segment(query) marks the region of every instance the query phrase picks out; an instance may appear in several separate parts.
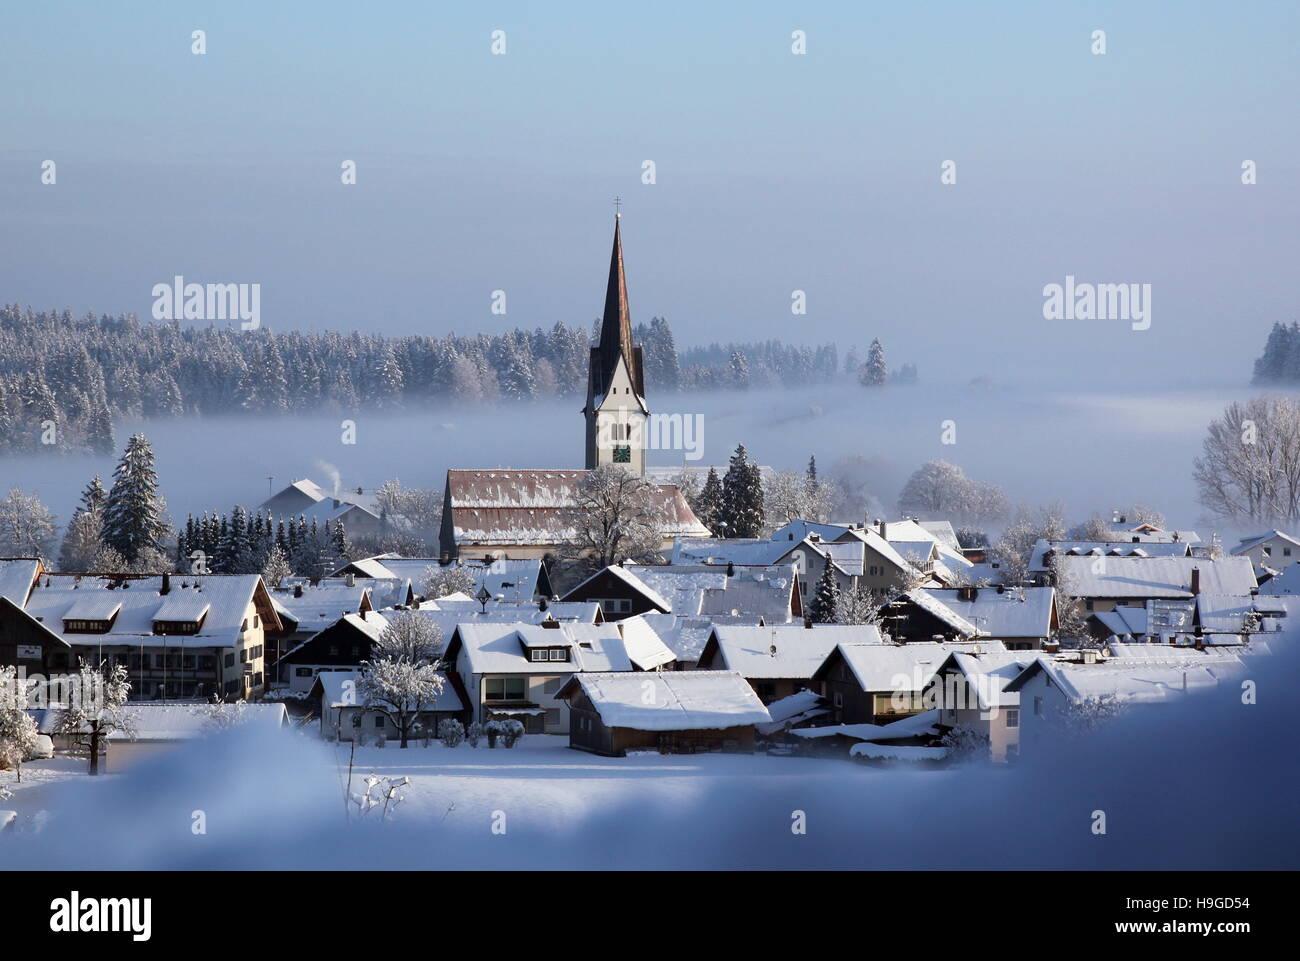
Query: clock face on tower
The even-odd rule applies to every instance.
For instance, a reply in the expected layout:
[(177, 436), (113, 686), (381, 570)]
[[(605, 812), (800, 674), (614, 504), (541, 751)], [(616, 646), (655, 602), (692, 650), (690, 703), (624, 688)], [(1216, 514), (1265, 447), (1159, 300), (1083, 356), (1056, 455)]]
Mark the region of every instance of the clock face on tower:
[(631, 463), (631, 450), (630, 446), (624, 445), (614, 446), (612, 453), (612, 461), (615, 463)]

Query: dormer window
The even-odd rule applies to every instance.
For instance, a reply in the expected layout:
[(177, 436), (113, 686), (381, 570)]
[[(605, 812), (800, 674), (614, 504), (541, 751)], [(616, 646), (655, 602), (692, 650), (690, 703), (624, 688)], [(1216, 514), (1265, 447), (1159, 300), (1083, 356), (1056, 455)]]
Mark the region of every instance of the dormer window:
[(569, 649), (566, 647), (553, 647), (551, 648), (529, 648), (529, 655), (530, 661), (534, 662), (569, 661)]

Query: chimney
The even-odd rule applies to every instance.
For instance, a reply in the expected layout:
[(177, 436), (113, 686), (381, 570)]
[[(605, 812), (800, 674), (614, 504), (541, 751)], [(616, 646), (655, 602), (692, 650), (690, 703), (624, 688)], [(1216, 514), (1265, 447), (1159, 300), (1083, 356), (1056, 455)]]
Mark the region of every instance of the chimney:
[(728, 578), (735, 577), (735, 567), (733, 562), (729, 561), (727, 567), (726, 573)]
[(294, 585), (294, 589), (293, 596), (296, 598), (301, 598), (303, 595), (303, 591), (301, 583), (299, 583)]
[(804, 629), (812, 629), (813, 625), (812, 620), (810, 616), (805, 616), (804, 621)]
[(877, 519), (878, 534), (884, 539), (887, 539), (887, 522), (883, 519)]
[(1191, 571), (1190, 591), (1195, 596), (1199, 596), (1201, 591), (1200, 574), (1199, 567), (1193, 567)]
[(964, 585), (958, 588), (958, 600), (965, 602), (972, 602), (976, 600), (978, 593), (978, 588), (971, 585)]
[(353, 572), (348, 572), (345, 582), (347, 587), (351, 588), (355, 586), (355, 578)]
[(161, 587), (159, 592), (160, 596), (164, 596), (170, 593), (171, 587), (170, 580), (170, 576), (168, 572), (163, 572)]

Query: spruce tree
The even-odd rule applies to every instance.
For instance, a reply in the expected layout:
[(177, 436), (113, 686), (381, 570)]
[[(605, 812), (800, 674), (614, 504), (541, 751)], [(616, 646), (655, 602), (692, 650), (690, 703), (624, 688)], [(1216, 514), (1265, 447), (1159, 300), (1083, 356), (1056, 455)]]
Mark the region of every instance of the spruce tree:
[(743, 444), (738, 446), (730, 461), (727, 473), (723, 480), (723, 501), (719, 525), (725, 524), (725, 537), (754, 538), (761, 536), (764, 517), (764, 509), (761, 473), (756, 465), (749, 462), (746, 449)]
[(143, 549), (161, 551), (169, 528), (164, 516), (165, 503), (158, 491), (158, 482), (152, 449), (143, 434), (132, 435), (114, 474), (114, 483), (105, 501), (103, 541), (130, 563), (134, 562)]
[(840, 599), (840, 593), (833, 563), (827, 558), (816, 588), (814, 597), (809, 607), (809, 618), (815, 623), (832, 623), (836, 621)]
[(888, 378), (888, 369), (883, 348), (878, 339), (873, 339), (869, 349), (868, 358), (860, 373), (860, 382), (865, 386), (877, 386), (884, 385)]
[(710, 467), (706, 480), (694, 506), (694, 512), (701, 523), (713, 533), (718, 534), (717, 525), (722, 516), (724, 495), (722, 482), (715, 468)]

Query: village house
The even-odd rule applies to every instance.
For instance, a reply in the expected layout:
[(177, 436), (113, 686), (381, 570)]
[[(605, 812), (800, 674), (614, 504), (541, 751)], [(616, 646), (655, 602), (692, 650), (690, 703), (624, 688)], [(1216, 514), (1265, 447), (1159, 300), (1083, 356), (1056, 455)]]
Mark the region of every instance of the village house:
[(1285, 571), (1300, 560), (1300, 541), (1288, 534), (1278, 530), (1273, 530), (1266, 533), (1242, 539), (1230, 552), (1232, 556), (1246, 557), (1250, 559), (1261, 581)]
[(555, 696), (567, 676), (581, 672), (656, 672), (672, 662), (673, 654), (644, 623), (623, 626), (627, 622), (587, 624), (549, 622), (541, 625), (515, 624), (460, 623), (454, 630), (443, 658), (449, 669), (458, 672), (466, 695), (464, 719), (466, 723), (511, 719), (521, 720), (527, 733), (560, 733), (568, 729), (567, 704)]
[[(546, 569), (540, 558), (502, 558), (489, 555), (480, 558), (462, 557), (455, 564), (473, 577), (477, 588), (486, 590), (493, 599), (519, 604), (550, 597), (553, 593)], [(391, 552), (349, 562), (333, 573), (330, 578), (353, 576), (359, 578), (408, 580), (415, 593), (423, 597), (425, 593), (425, 583), (429, 569), (442, 570), (449, 564), (438, 558), (405, 557)]]
[(697, 663), (697, 669), (731, 671), (745, 678), (765, 704), (788, 697), (811, 685), (813, 676), (835, 647), (840, 644), (880, 645), (884, 642), (878, 629), (870, 625), (848, 625), (814, 624), (808, 627), (787, 625), (758, 627), (729, 625), (714, 625)]
[(771, 721), (770, 715), (741, 675), (725, 670), (632, 674), (625, 672), (574, 673), (556, 692), (556, 697), (568, 705), (569, 746), (607, 756), (624, 756), (629, 751), (657, 751), (661, 753), (742, 752), (753, 750), (756, 725)]
[(1015, 759), (1019, 751), (1020, 698), (1017, 693), (1004, 691), (1005, 686), (1016, 677), (1038, 656), (1024, 651), (952, 651), (937, 669), (924, 694), (925, 700), (937, 710), (937, 722), (947, 729), (963, 729), (988, 740), (991, 760), (999, 762)]
[(598, 602), (607, 618), (614, 619), (653, 612), (687, 615), (718, 615), (762, 617), (765, 623), (784, 623), (803, 616), (803, 605), (798, 588), (798, 575), (794, 565), (753, 567), (697, 565), (648, 565), (631, 563), (602, 569), (568, 592), (563, 600)]
[[(385, 712), (365, 706), (365, 694), (360, 685), (361, 673), (356, 671), (323, 672), (316, 677), (307, 697), (318, 715), (320, 735), (327, 741), (362, 742), (399, 739), (401, 732)], [(438, 724), (445, 719), (456, 720), (465, 712), (458, 675), (439, 672), (443, 680), (442, 690), (434, 702), (423, 707), (416, 718), (418, 736), (436, 736)]]
[(928, 710), (923, 694), (934, 673), (953, 650), (1005, 652), (1005, 647), (996, 640), (966, 643), (945, 643), (921, 642), (901, 645), (858, 643), (838, 643), (811, 677), (814, 687), (830, 701), (834, 724), (883, 724)]
[(1193, 660), (1183, 657), (1155, 659), (1129, 657), (1102, 661), (1063, 662), (1039, 656), (1005, 686), (1004, 692), (1019, 695), (1020, 711), (1018, 718), (1020, 753), (1025, 756), (1048, 749), (1065, 728), (1078, 727), (1081, 717), (1105, 718), (1131, 705), (1168, 703), (1185, 697), (1189, 692), (1211, 689), (1221, 684), (1237, 684), (1246, 667), (1240, 658), (1202, 655)]
[(382, 532), (384, 525), (373, 494), (366, 494), (359, 488), (349, 491), (328, 491), (308, 478), (294, 481), (259, 505), (259, 510), (266, 511), (271, 517), (290, 521), (302, 517), (309, 523), (314, 519), (322, 529), (326, 521), (343, 524), (348, 535), (374, 535)]
[(1037, 584), (1050, 584), (1053, 570), (1052, 561), (1057, 556), (1080, 557), (1192, 557), (1193, 543), (1185, 541), (1156, 542), (1135, 540), (1105, 541), (1084, 541), (1074, 540), (1052, 541), (1040, 538), (1033, 547), (1026, 570), (1027, 575)]
[(259, 575), (160, 576), (41, 573), (20, 608), (7, 597), (0, 601), (0, 652), (7, 648), (4, 638), (46, 637), (45, 672), (54, 673), (75, 669), (79, 661), (127, 667), (133, 700), (209, 699), (216, 695), (229, 700), (253, 698), (265, 688), (264, 665), (266, 637), (284, 629), (268, 592)]
[(1008, 650), (1041, 649), (1058, 625), (1054, 587), (1007, 588), (999, 585), (994, 587), (920, 588), (905, 592), (888, 605), (885, 614), (888, 633), (896, 640), (912, 641), (929, 640), (966, 640), (984, 637), (1001, 640)]
[(1150, 599), (1175, 599), (1190, 600), (1202, 593), (1238, 595), (1249, 595), (1257, 591), (1257, 585), (1252, 564), (1248, 557), (1223, 557), (1216, 559), (1200, 557), (1145, 557), (1071, 556), (1061, 555), (1056, 559), (1064, 581), (1057, 586), (1059, 590), (1082, 600), (1087, 612), (1108, 611), (1120, 606), (1143, 607)]
[(0, 665), (24, 669), (27, 674), (48, 676), (56, 671), (65, 670), (72, 665), (71, 646), (61, 637), (25, 612), (27, 601), (44, 569), (42, 562), (34, 558), (0, 558)]

